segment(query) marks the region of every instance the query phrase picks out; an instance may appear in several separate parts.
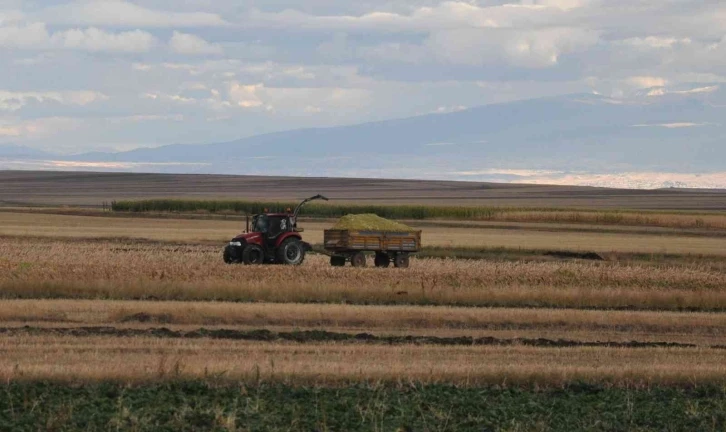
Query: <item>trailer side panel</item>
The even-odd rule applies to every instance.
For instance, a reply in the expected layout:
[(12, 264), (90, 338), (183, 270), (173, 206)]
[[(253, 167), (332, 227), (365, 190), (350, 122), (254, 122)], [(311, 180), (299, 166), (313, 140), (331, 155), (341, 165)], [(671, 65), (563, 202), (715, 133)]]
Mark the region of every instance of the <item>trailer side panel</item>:
[(407, 252), (413, 253), (419, 251), (421, 244), (421, 231), (401, 232), (396, 232), (374, 231), (368, 230), (364, 231), (342, 230), (324, 230), (324, 248), (332, 252), (359, 250), (357, 251), (384, 251)]

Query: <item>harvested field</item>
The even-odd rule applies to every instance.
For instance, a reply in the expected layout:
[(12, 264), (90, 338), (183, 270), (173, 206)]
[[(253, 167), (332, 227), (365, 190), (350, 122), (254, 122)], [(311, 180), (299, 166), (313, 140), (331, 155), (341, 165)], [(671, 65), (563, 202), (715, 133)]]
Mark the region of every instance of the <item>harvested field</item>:
[[(726, 218), (722, 191), (629, 191), (442, 182), (262, 178), (71, 173), (0, 173), (0, 206), (19, 202), (97, 205), (114, 199), (157, 198), (289, 200), (323, 192), (338, 203), (404, 204), (508, 207), (479, 213), (485, 220), (435, 220), (404, 221), (423, 231), (424, 257), (412, 260), (410, 269), (332, 268), (325, 256), (310, 254), (302, 267), (224, 265), (221, 258), (222, 245), (244, 228), (240, 215), (202, 213), (133, 215), (74, 208), (4, 209), (0, 212), (0, 400), (0, 429), (20, 430), (534, 430), (723, 430), (726, 425), (726, 246)], [(305, 240), (318, 245), (334, 220), (301, 220)], [(259, 190), (260, 196), (237, 197), (239, 191)]]
[(109, 242), (68, 242), (53, 240), (39, 242), (34, 239), (6, 239), (0, 247), (0, 289), (4, 298), (83, 298), (240, 301), (361, 303), (370, 304), (419, 304), (473, 306), (516, 306), (654, 309), (672, 310), (685, 309), (718, 310), (726, 309), (726, 274), (701, 266), (661, 266), (592, 262), (500, 262), (417, 259), (408, 270), (367, 268), (359, 269), (330, 267), (327, 257), (311, 256), (302, 267), (275, 267), (274, 273), (266, 266), (229, 266), (221, 263), (219, 247), (199, 245), (167, 245)]
[(570, 309), (538, 309), (476, 308), (417, 306), (370, 306), (327, 304), (297, 304), (204, 302), (75, 300), (0, 300), (0, 327), (73, 328), (79, 326), (89, 326), (141, 330), (162, 326), (175, 331), (193, 331), (200, 328), (242, 331), (265, 329), (276, 331), (328, 331), (353, 334), (364, 333), (376, 335), (484, 338), (493, 337), (505, 339), (530, 338), (568, 339), (584, 342), (625, 342), (636, 341), (698, 344), (702, 346), (726, 344), (726, 314), (634, 311), (593, 311)]
[[(676, 254), (708, 255), (726, 257), (726, 236), (710, 236), (703, 233), (694, 236), (690, 233), (680, 234), (673, 232), (663, 235), (657, 231), (650, 234), (626, 232), (582, 232), (515, 228), (511, 229), (484, 227), (473, 228), (465, 226), (453, 227), (445, 226), (423, 228), (422, 241), (425, 246), (505, 248), (535, 250), (560, 250), (631, 253)], [(28, 236), (58, 238), (120, 238), (178, 242), (188, 244), (204, 243), (221, 245), (244, 229), (244, 221), (141, 218), (120, 218), (0, 212), (0, 236)], [(316, 244), (323, 243), (323, 230), (333, 227), (334, 221), (301, 221), (306, 241)], [(421, 229), (412, 221), (413, 228)]]
[(411, 345), (393, 346), (341, 343), (266, 343), (228, 340), (98, 336), (80, 337), (56, 335), (13, 335), (0, 337), (0, 380), (98, 381), (145, 382), (171, 378), (200, 379), (216, 376), (253, 383), (263, 381), (319, 385), (355, 382), (414, 382), (429, 383), (448, 382), (467, 386), (494, 384), (560, 386), (573, 382), (609, 383), (620, 386), (716, 384), (726, 383), (726, 366), (723, 361), (724, 351), (702, 348), (552, 348), (517, 346), (427, 346)]

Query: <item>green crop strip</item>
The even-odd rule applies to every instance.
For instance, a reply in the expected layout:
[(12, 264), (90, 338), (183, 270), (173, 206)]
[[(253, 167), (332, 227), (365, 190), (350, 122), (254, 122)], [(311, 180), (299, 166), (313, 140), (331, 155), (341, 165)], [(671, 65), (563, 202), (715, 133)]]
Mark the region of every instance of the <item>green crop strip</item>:
[[(304, 207), (302, 214), (307, 217), (326, 218), (336, 218), (351, 214), (375, 214), (383, 218), (419, 220), (433, 219), (474, 220), (495, 220), (505, 214), (543, 213), (534, 219), (551, 220), (555, 222), (580, 223), (619, 224), (625, 222), (637, 225), (659, 225), (655, 217), (659, 215), (702, 216), (725, 216), (722, 212), (647, 211), (635, 210), (610, 210), (538, 207), (508, 207), (401, 205), (320, 204), (314, 202)], [(296, 207), (296, 202), (213, 200), (154, 199), (133, 201), (113, 201), (112, 210), (118, 212), (197, 213), (201, 212), (214, 213), (256, 214), (264, 211), (279, 212)], [(689, 226), (697, 227), (708, 227), (707, 223), (699, 220), (689, 221)]]
[(209, 382), (177, 382), (136, 386), (101, 384), (73, 386), (27, 382), (5, 384), (0, 392), (0, 430), (28, 431), (35, 430), (74, 431), (126, 430), (153, 431), (249, 430), (254, 431), (282, 430), (299, 431), (325, 430), (336, 431), (528, 431), (532, 430), (551, 431), (722, 431), (726, 425), (726, 389), (715, 387), (690, 389), (661, 387), (638, 389), (609, 388), (575, 384), (564, 388), (540, 390), (524, 388), (464, 388), (440, 385), (421, 386), (414, 383), (399, 386), (373, 386), (355, 385), (337, 388), (294, 387), (282, 385), (215, 385)]

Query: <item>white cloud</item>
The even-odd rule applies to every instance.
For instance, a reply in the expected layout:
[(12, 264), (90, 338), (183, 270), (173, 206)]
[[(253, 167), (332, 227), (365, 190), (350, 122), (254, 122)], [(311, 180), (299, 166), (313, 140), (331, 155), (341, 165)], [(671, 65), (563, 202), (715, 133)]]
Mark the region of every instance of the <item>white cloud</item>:
[(186, 97), (179, 94), (170, 94), (159, 92), (151, 92), (140, 95), (141, 99), (160, 100), (172, 102), (180, 104), (194, 104), (198, 102), (197, 99)]
[(230, 83), (228, 91), (229, 99), (238, 106), (244, 108), (254, 108), (262, 106), (263, 102), (258, 94), (264, 88), (264, 84), (242, 85), (236, 82)]
[(667, 80), (661, 77), (651, 76), (634, 76), (627, 79), (626, 82), (631, 85), (638, 88), (664, 87), (668, 82)]
[(156, 43), (156, 39), (149, 33), (139, 30), (116, 33), (108, 33), (95, 27), (83, 30), (79, 29), (73, 29), (55, 33), (51, 36), (50, 40), (51, 46), (67, 49), (79, 49), (89, 51), (137, 52), (148, 52)]
[(24, 14), (20, 11), (16, 10), (0, 10), (0, 27), (7, 25), (15, 24), (20, 22), (24, 19)]
[(23, 140), (44, 138), (56, 135), (59, 133), (77, 129), (81, 124), (81, 120), (64, 117), (50, 117), (24, 121), (19, 121), (0, 117), (0, 137), (6, 137)]
[(641, 37), (625, 39), (622, 43), (636, 47), (641, 48), (662, 49), (666, 48), (670, 49), (678, 45), (688, 45), (693, 41), (689, 38), (660, 37), (658, 36), (648, 36), (646, 37)]
[(316, 73), (312, 72), (303, 66), (297, 66), (293, 67), (288, 67), (283, 69), (282, 72), (283, 75), (295, 78), (301, 80), (311, 80), (316, 78)]
[(432, 113), (450, 113), (455, 112), (462, 111), (467, 109), (467, 106), (462, 105), (459, 105), (455, 106), (440, 106), (435, 109)]
[(184, 120), (184, 116), (181, 114), (153, 115), (135, 115), (129, 116), (111, 117), (104, 119), (109, 123), (113, 124), (126, 123), (138, 123), (142, 122), (165, 121), (171, 121), (180, 122)]
[(356, 49), (356, 54), (364, 59), (388, 62), (421, 63), (425, 62), (427, 58), (430, 58), (430, 54), (423, 46), (408, 43), (394, 42), (389, 42), (373, 46), (363, 47)]
[(337, 114), (353, 111), (369, 102), (370, 95), (368, 91), (363, 89), (331, 87), (269, 87), (261, 83), (246, 85), (233, 81), (228, 83), (227, 98), (229, 105), (248, 109), (252, 108), (263, 109), (270, 112), (279, 112), (296, 113), (303, 112), (307, 113), (322, 112), (333, 112)]
[(523, 177), (533, 177), (547, 175), (565, 174), (561, 171), (545, 170), (515, 169), (501, 168), (493, 168), (491, 169), (460, 171), (452, 172), (453, 175), (466, 177), (492, 175), (507, 175)]
[(35, 92), (15, 92), (0, 90), (0, 110), (7, 111), (16, 111), (31, 103), (46, 103), (51, 102), (66, 105), (73, 105), (82, 106), (101, 101), (107, 100), (110, 98), (102, 93), (94, 91), (65, 91)]
[(191, 55), (205, 55), (209, 54), (218, 55), (223, 54), (224, 51), (220, 45), (210, 43), (198, 36), (174, 31), (169, 43), (172, 50), (173, 51), (180, 54)]
[(396, 33), (400, 32), (446, 30), (461, 28), (473, 29), (480, 28), (511, 28), (528, 24), (540, 24), (561, 16), (585, 3), (577, 0), (544, 0), (536, 2), (524, 2), (520, 4), (509, 4), (485, 7), (462, 1), (445, 1), (434, 6), (425, 6), (414, 9), (408, 14), (378, 11), (374, 11), (360, 15), (313, 15), (290, 9), (279, 12), (264, 12), (257, 10), (252, 10), (246, 20), (244, 25), (252, 27), (313, 29), (337, 30), (341, 31), (376, 30)]
[(715, 85), (711, 86), (699, 87), (686, 90), (668, 90), (664, 87), (654, 88), (648, 92), (647, 96), (663, 96), (667, 94), (685, 95), (702, 94), (712, 93), (718, 90), (721, 86)]
[(658, 127), (672, 129), (686, 128), (695, 127), (699, 127), (708, 125), (708, 123), (679, 122), (673, 122), (671, 123), (649, 124), (637, 124), (632, 127)]
[(674, 91), (670, 91), (667, 93), (678, 94), (693, 94), (708, 93), (712, 93), (716, 91), (721, 87), (717, 85), (713, 86), (700, 87), (687, 90)]
[(49, 36), (44, 23), (32, 23), (30, 24), (0, 27), (0, 47), (11, 48), (49, 48)]
[(561, 55), (582, 51), (597, 43), (598, 35), (592, 31), (575, 28), (553, 28), (533, 31), (460, 29), (433, 33), (425, 45), (439, 58), (449, 63), (474, 65), (495, 64), (502, 62), (517, 66), (529, 68), (543, 68), (556, 65)]
[(136, 71), (148, 71), (152, 69), (152, 66), (147, 64), (139, 63), (133, 63), (132, 65), (132, 69)]
[(539, 5), (549, 7), (553, 7), (558, 8), (564, 10), (569, 10), (579, 8), (585, 6), (588, 2), (588, 0), (522, 0), (522, 4), (526, 5), (530, 4), (535, 5)]
[(97, 28), (79, 29), (72, 29), (56, 32), (50, 35), (44, 23), (31, 23), (20, 26), (0, 27), (0, 47), (43, 50), (64, 49), (95, 51), (126, 52), (147, 52), (155, 45), (156, 40), (151, 34), (138, 30), (115, 33), (110, 33)]
[(40, 15), (48, 22), (62, 24), (99, 26), (160, 28), (167, 27), (188, 27), (221, 26), (229, 25), (218, 14), (203, 12), (178, 12), (149, 9), (126, 1), (105, 0), (99, 1), (85, 0), (50, 8)]

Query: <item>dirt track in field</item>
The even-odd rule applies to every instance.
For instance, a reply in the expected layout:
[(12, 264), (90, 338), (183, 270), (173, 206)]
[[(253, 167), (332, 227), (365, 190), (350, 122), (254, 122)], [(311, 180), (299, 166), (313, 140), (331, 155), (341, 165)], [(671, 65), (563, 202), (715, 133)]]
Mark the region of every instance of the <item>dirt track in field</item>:
[[(406, 344), (452, 346), (524, 346), (562, 348), (585, 347), (634, 348), (698, 348), (696, 344), (668, 342), (648, 342), (634, 341), (624, 342), (602, 341), (580, 341), (561, 339), (554, 340), (543, 338), (514, 338), (508, 339), (492, 337), (473, 338), (468, 336), (452, 337), (420, 336), (415, 335), (395, 336), (375, 335), (368, 333), (351, 334), (318, 330), (312, 330), (285, 332), (274, 332), (264, 329), (253, 330), (209, 329), (202, 328), (190, 331), (175, 331), (165, 327), (141, 329), (104, 326), (92, 327), (33, 327), (26, 326), (0, 328), (0, 336), (15, 336), (23, 334), (48, 336), (49, 335), (82, 337), (95, 336), (136, 337), (149, 337), (183, 339), (197, 339), (202, 338), (265, 342), (294, 342), (298, 343), (351, 342), (394, 345)], [(710, 345), (701, 348), (726, 349), (726, 345)]]

